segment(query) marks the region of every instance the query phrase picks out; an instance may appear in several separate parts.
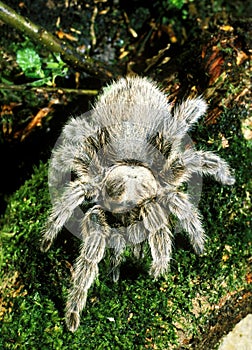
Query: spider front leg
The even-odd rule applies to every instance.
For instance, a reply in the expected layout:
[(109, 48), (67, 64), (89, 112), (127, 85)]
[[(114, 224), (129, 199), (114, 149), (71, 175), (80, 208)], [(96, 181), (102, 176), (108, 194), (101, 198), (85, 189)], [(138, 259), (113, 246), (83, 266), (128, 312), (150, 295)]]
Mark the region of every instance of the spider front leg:
[(51, 212), (45, 227), (43, 237), (41, 243), (41, 249), (44, 253), (49, 249), (53, 241), (56, 237), (59, 232), (72, 215), (75, 209), (83, 202), (87, 195), (89, 195), (94, 191), (91, 185), (87, 183), (83, 183), (78, 180), (75, 180), (67, 185), (62, 195), (54, 204), (51, 210)]
[(177, 154), (177, 150), (180, 146), (183, 139), (188, 131), (195, 122), (205, 113), (207, 109), (207, 105), (205, 101), (200, 97), (196, 97), (198, 98), (184, 100), (180, 105), (175, 106), (172, 113), (173, 114), (172, 118), (167, 118), (161, 126), (161, 130), (163, 135), (165, 139), (170, 141), (171, 145), (170, 156), (172, 157)]
[(201, 217), (197, 209), (188, 199), (187, 194), (177, 191), (179, 192), (169, 192), (163, 203), (166, 204), (170, 210), (171, 213), (177, 217), (181, 226), (188, 234), (192, 245), (196, 253), (201, 254), (204, 248), (205, 236), (201, 221)]
[(87, 292), (98, 274), (98, 264), (104, 255), (106, 244), (106, 240), (109, 232), (109, 228), (106, 222), (104, 212), (99, 206), (95, 206), (86, 213), (82, 223), (82, 229), (84, 240), (81, 249), (80, 255), (75, 264), (73, 276), (73, 286), (69, 294), (66, 306), (66, 323), (69, 330), (73, 332), (77, 330), (80, 322), (80, 313), (86, 304)]
[(169, 267), (169, 263), (171, 258), (172, 252), (172, 234), (168, 226), (168, 221), (165, 214), (163, 210), (159, 204), (155, 202), (149, 202), (142, 207), (141, 211), (141, 215), (145, 228), (149, 231), (148, 240), (151, 249), (151, 253), (153, 260), (150, 271), (150, 273), (155, 279), (159, 276), (166, 273)]

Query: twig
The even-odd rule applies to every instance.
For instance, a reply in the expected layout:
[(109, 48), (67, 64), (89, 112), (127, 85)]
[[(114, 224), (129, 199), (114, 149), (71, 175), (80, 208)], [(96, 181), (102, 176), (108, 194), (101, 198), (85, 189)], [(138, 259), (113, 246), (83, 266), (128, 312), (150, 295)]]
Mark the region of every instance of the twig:
[(97, 90), (77, 89), (53, 87), (37, 87), (26, 85), (12, 85), (0, 84), (0, 90), (8, 90), (19, 91), (23, 91), (48, 92), (56, 92), (60, 94), (67, 93), (71, 94), (72, 93), (79, 95), (84, 95), (95, 96), (97, 95), (99, 91)]
[(91, 19), (90, 33), (92, 41), (92, 47), (94, 48), (96, 44), (97, 39), (96, 41), (95, 26), (95, 19), (98, 13), (98, 9), (97, 6), (95, 6), (93, 12)]
[(22, 32), (22, 33), (26, 35), (32, 40), (37, 43), (39, 42), (46, 47), (49, 51), (61, 54), (63, 60), (76, 69), (84, 71), (94, 76), (104, 79), (112, 78), (113, 74), (104, 63), (102, 63), (93, 59), (87, 55), (82, 55), (78, 53), (75, 49), (64, 41), (60, 41), (56, 38), (44, 28), (35, 24), (28, 19), (20, 15), (7, 5), (0, 1), (0, 20)]

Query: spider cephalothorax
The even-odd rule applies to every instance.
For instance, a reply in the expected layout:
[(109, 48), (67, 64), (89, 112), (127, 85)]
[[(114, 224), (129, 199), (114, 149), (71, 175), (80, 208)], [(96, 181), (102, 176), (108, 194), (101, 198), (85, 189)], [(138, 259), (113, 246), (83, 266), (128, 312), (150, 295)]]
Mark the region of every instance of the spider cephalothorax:
[(130, 165), (120, 164), (122, 165), (117, 165), (111, 168), (106, 175), (103, 185), (101, 188), (101, 204), (104, 208), (112, 213), (119, 213), (126, 212), (142, 204), (144, 201), (157, 195), (157, 183), (151, 171), (144, 166), (136, 165)]
[[(53, 152), (49, 174), (49, 182), (53, 206), (45, 228), (41, 248), (44, 252), (48, 249), (63, 226), (70, 227), (71, 232), (83, 240), (80, 255), (76, 262), (73, 277), (73, 286), (70, 291), (66, 309), (66, 321), (69, 329), (74, 332), (79, 326), (80, 313), (85, 305), (88, 290), (98, 274), (98, 264), (104, 256), (106, 247), (111, 251), (112, 274), (115, 282), (119, 277), (119, 265), (126, 246), (131, 246), (135, 256), (141, 257), (141, 246), (146, 240), (150, 247), (152, 258), (150, 274), (155, 278), (167, 272), (172, 252), (172, 240), (174, 229), (170, 216), (176, 217), (179, 227), (187, 233), (194, 249), (198, 253), (203, 252), (205, 237), (200, 215), (189, 194), (182, 190), (182, 185), (191, 181), (195, 175), (209, 174), (221, 183), (231, 185), (235, 181), (226, 162), (214, 153), (195, 150), (186, 133), (190, 128), (206, 110), (206, 104), (201, 98), (191, 99), (172, 109), (165, 96), (154, 83), (145, 78), (135, 77), (121, 78), (105, 90), (96, 103), (90, 114), (71, 119), (64, 128), (58, 145)], [(87, 204), (86, 211), (82, 211), (83, 203)], [(78, 225), (67, 226), (74, 221)]]

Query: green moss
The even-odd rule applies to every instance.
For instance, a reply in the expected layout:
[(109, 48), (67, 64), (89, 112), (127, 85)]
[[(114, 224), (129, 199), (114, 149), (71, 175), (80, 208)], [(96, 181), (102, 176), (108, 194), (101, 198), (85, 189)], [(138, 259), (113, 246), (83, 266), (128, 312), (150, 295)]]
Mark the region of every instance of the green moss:
[[(81, 325), (75, 334), (68, 332), (64, 323), (64, 308), (70, 280), (70, 267), (78, 253), (79, 240), (66, 232), (62, 233), (48, 253), (42, 254), (38, 249), (41, 231), (50, 203), (47, 187), (47, 165), (42, 164), (34, 170), (34, 175), (11, 197), (3, 222), (1, 233), (2, 256), (1, 291), (3, 297), (0, 311), (1, 321), (1, 331), (0, 348), (5, 349), (103, 349), (171, 349), (176, 345), (200, 335), (207, 327), (213, 306), (218, 304), (226, 295), (249, 289), (246, 277), (249, 271), (249, 260), (252, 254), (251, 229), (249, 218), (250, 197), (249, 193), (251, 188), (249, 168), (250, 161), (248, 144), (240, 130), (240, 118), (236, 118), (238, 111), (230, 110), (224, 112), (218, 125), (208, 126), (200, 125), (198, 131), (194, 132), (197, 142), (197, 147), (217, 149), (220, 142), (219, 132), (223, 132), (229, 139), (229, 147), (224, 149), (219, 146), (219, 153), (229, 162), (236, 172), (236, 184), (231, 187), (220, 185), (208, 177), (204, 181), (200, 205), (208, 238), (205, 253), (199, 257), (194, 254), (186, 237), (178, 236), (176, 240), (170, 274), (154, 282), (148, 275), (149, 255), (142, 261), (136, 263), (127, 252), (122, 268), (121, 278), (117, 284), (113, 284), (108, 273), (108, 258), (100, 263), (100, 278), (89, 291), (87, 305), (81, 317)], [(232, 128), (228, 127), (232, 117)], [(214, 140), (210, 145), (208, 140)]]

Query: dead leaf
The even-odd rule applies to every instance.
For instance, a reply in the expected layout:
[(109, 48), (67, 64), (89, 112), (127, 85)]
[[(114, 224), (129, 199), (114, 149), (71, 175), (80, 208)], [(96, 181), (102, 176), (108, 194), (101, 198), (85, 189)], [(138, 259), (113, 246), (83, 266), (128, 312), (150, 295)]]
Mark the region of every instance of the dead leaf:
[(12, 132), (12, 123), (13, 109), (18, 106), (22, 104), (20, 103), (12, 102), (11, 101), (9, 105), (2, 105), (1, 108), (0, 117), (3, 118), (2, 122), (2, 126), (3, 134), (6, 135), (10, 135)]
[(119, 60), (123, 59), (125, 57), (129, 54), (129, 51), (122, 51), (122, 52), (119, 57)]
[(174, 31), (172, 24), (168, 24), (170, 25), (162, 25), (160, 26), (160, 30), (168, 34), (169, 38), (170, 38), (171, 43), (175, 44), (178, 40)]
[(246, 53), (242, 51), (238, 51), (237, 53), (236, 62), (238, 66), (242, 64), (243, 62), (249, 58), (248, 55), (244, 54)]
[(42, 119), (46, 116), (53, 110), (52, 106), (55, 104), (59, 103), (59, 99), (54, 99), (49, 102), (48, 106), (41, 109), (38, 112), (32, 119), (28, 125), (22, 130), (18, 131), (14, 134), (14, 138), (18, 138), (21, 137), (21, 141), (25, 141), (23, 140), (32, 132), (34, 128), (39, 127), (42, 125)]
[(219, 28), (222, 30), (228, 32), (232, 32), (234, 29), (232, 26), (228, 25), (224, 25)]
[(228, 148), (229, 146), (229, 142), (228, 141), (222, 133), (219, 134), (219, 135), (221, 138), (221, 142), (222, 148)]
[[(164, 55), (169, 49), (170, 48), (170, 44), (169, 44), (164, 48), (159, 50), (157, 55), (154, 56), (148, 59), (146, 59), (147, 68), (146, 68), (144, 72), (146, 73), (153, 65), (157, 64)], [(164, 58), (168, 58), (167, 56)], [(162, 62), (163, 64), (163, 60), (164, 60), (163, 58)]]
[(252, 117), (251, 117), (249, 118), (248, 118), (242, 121), (242, 131), (243, 135), (246, 140), (251, 140), (252, 138)]
[(211, 86), (217, 79), (221, 74), (223, 70), (223, 67), (224, 59), (222, 54), (218, 47), (216, 46), (217, 47), (213, 47), (213, 50), (212, 54), (209, 59), (206, 66), (208, 73), (210, 77), (209, 86)]
[[(0, 320), (2, 320), (4, 316), (8, 311), (9, 314), (12, 310), (13, 302), (7, 299), (13, 299), (19, 296), (23, 296), (27, 295), (27, 291), (24, 289), (24, 285), (21, 285), (19, 281), (19, 274), (16, 270), (12, 275), (8, 275), (3, 278), (0, 285)], [(5, 299), (6, 295), (7, 297), (5, 301)]]
[(252, 272), (250, 272), (245, 276), (247, 277), (245, 277), (248, 284), (251, 284), (252, 282)]
[(138, 36), (137, 32), (131, 27), (129, 27), (129, 31), (133, 38), (137, 38)]
[(56, 30), (56, 35), (57, 35), (59, 39), (63, 39), (65, 38), (71, 41), (78, 41), (78, 39), (72, 35), (68, 33), (66, 33), (61, 30), (57, 31)]

